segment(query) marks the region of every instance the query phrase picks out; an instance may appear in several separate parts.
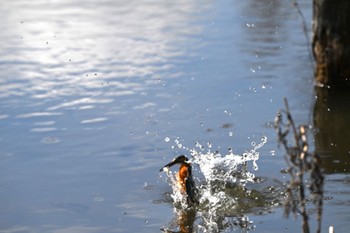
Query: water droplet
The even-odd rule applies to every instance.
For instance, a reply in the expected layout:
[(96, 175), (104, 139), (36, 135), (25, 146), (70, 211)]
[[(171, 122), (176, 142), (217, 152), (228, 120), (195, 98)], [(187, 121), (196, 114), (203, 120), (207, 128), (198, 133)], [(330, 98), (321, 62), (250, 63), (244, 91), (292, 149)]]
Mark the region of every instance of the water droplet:
[(275, 151), (273, 150), (271, 150), (270, 153), (273, 157), (275, 155)]
[(253, 168), (255, 171), (258, 170), (258, 166), (255, 160), (253, 162)]
[(167, 136), (164, 140), (166, 141), (164, 142), (170, 142), (170, 138), (168, 137)]
[(249, 90), (254, 93), (258, 92), (256, 91), (258, 90), (254, 87), (249, 87)]
[(233, 131), (229, 132), (229, 136), (232, 137), (233, 136), (233, 132), (231, 132)]

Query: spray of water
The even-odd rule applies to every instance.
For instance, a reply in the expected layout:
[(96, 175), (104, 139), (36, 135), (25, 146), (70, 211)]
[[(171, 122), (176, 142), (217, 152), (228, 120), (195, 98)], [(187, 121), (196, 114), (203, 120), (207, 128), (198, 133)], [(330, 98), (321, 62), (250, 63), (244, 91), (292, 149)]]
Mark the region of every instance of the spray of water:
[(248, 229), (254, 228), (252, 223), (245, 214), (251, 212), (253, 208), (262, 207), (266, 206), (266, 199), (263, 193), (246, 188), (247, 184), (253, 184), (258, 182), (253, 172), (258, 170), (259, 150), (267, 141), (267, 137), (263, 136), (259, 143), (252, 142), (252, 148), (240, 155), (234, 154), (231, 148), (224, 155), (217, 151), (213, 152), (211, 150), (212, 146), (209, 142), (205, 147), (197, 142), (195, 148), (191, 149), (184, 147), (177, 138), (175, 141), (176, 147), (187, 150), (192, 156), (191, 160), (194, 171), (195, 180), (199, 189), (199, 205), (191, 208), (187, 205), (186, 198), (178, 186), (175, 177), (175, 173), (168, 171), (166, 173), (173, 192), (171, 196), (174, 203), (175, 216), (181, 216), (180, 219), (186, 219), (184, 212), (189, 210), (195, 208), (196, 212), (195, 224), (196, 228), (196, 232), (218, 232), (224, 229), (235, 227)]

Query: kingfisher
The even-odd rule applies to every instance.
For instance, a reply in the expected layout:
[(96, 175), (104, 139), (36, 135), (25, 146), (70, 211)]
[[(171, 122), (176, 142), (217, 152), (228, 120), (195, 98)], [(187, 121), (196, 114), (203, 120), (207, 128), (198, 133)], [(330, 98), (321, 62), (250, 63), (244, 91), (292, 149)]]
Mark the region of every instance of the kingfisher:
[(198, 191), (192, 176), (192, 167), (190, 163), (188, 161), (189, 159), (184, 155), (180, 155), (171, 162), (167, 164), (162, 168), (161, 167), (160, 172), (164, 171), (168, 171), (170, 167), (176, 164), (180, 165), (178, 173), (176, 174), (177, 182), (178, 186), (179, 186), (182, 193), (186, 193), (187, 195), (187, 202), (189, 205), (198, 204), (198, 198), (197, 200)]

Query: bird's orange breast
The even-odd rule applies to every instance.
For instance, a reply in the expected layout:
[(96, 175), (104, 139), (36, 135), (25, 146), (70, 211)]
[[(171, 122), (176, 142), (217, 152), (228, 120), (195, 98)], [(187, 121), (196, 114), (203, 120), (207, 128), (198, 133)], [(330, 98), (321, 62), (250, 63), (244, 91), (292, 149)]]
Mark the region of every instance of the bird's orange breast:
[(185, 180), (189, 175), (189, 168), (187, 164), (182, 164), (179, 169), (178, 176), (177, 178), (179, 186), (180, 186), (181, 190), (185, 192), (186, 190)]

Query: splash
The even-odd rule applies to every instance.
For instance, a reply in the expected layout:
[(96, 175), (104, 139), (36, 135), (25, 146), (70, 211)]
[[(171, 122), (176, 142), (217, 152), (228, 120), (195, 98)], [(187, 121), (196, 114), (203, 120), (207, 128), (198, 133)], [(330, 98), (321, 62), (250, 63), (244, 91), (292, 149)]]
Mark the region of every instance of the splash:
[[(252, 190), (246, 188), (247, 184), (255, 184), (257, 180), (253, 172), (258, 170), (258, 162), (260, 154), (258, 150), (267, 143), (267, 137), (264, 135), (259, 143), (252, 142), (250, 150), (244, 151), (241, 155), (233, 153), (232, 149), (229, 149), (227, 153), (223, 154), (217, 151), (211, 152), (212, 145), (208, 142), (205, 146), (197, 142), (194, 149), (185, 148), (178, 138), (174, 140), (177, 148), (187, 150), (192, 156), (191, 160), (194, 171), (194, 175), (200, 193), (199, 206), (195, 207), (196, 211), (196, 232), (218, 232), (228, 228), (241, 228), (250, 229), (255, 228), (253, 224), (245, 214), (252, 213), (252, 209), (265, 205), (265, 199), (262, 193)], [(175, 172), (167, 171), (166, 173), (173, 192), (171, 196), (173, 200), (175, 215), (182, 216), (186, 216), (185, 212), (190, 209), (186, 202), (186, 198), (178, 186), (176, 180)]]
[(178, 184), (176, 178), (176, 174), (175, 174), (171, 171), (166, 169), (165, 172), (167, 176), (169, 184), (172, 187), (173, 193), (170, 195), (173, 200), (175, 209), (176, 208), (182, 209), (186, 209), (189, 207), (186, 200), (186, 196), (184, 194), (181, 190), (181, 188)]
[(217, 151), (211, 152), (209, 147), (206, 152), (203, 146), (197, 142), (195, 146), (201, 150), (192, 149), (190, 152), (193, 158), (193, 163), (199, 165), (200, 171), (204, 176), (206, 182), (210, 184), (214, 181), (220, 181), (224, 183), (240, 183), (242, 186), (248, 182), (253, 182), (255, 177), (254, 174), (248, 171), (249, 162), (251, 162), (254, 170), (258, 170), (257, 160), (259, 159), (259, 154), (258, 149), (262, 147), (267, 141), (267, 137), (263, 136), (259, 144), (252, 142), (253, 148), (248, 151), (246, 151), (241, 155), (234, 154), (230, 147), (227, 155), (222, 155)]

